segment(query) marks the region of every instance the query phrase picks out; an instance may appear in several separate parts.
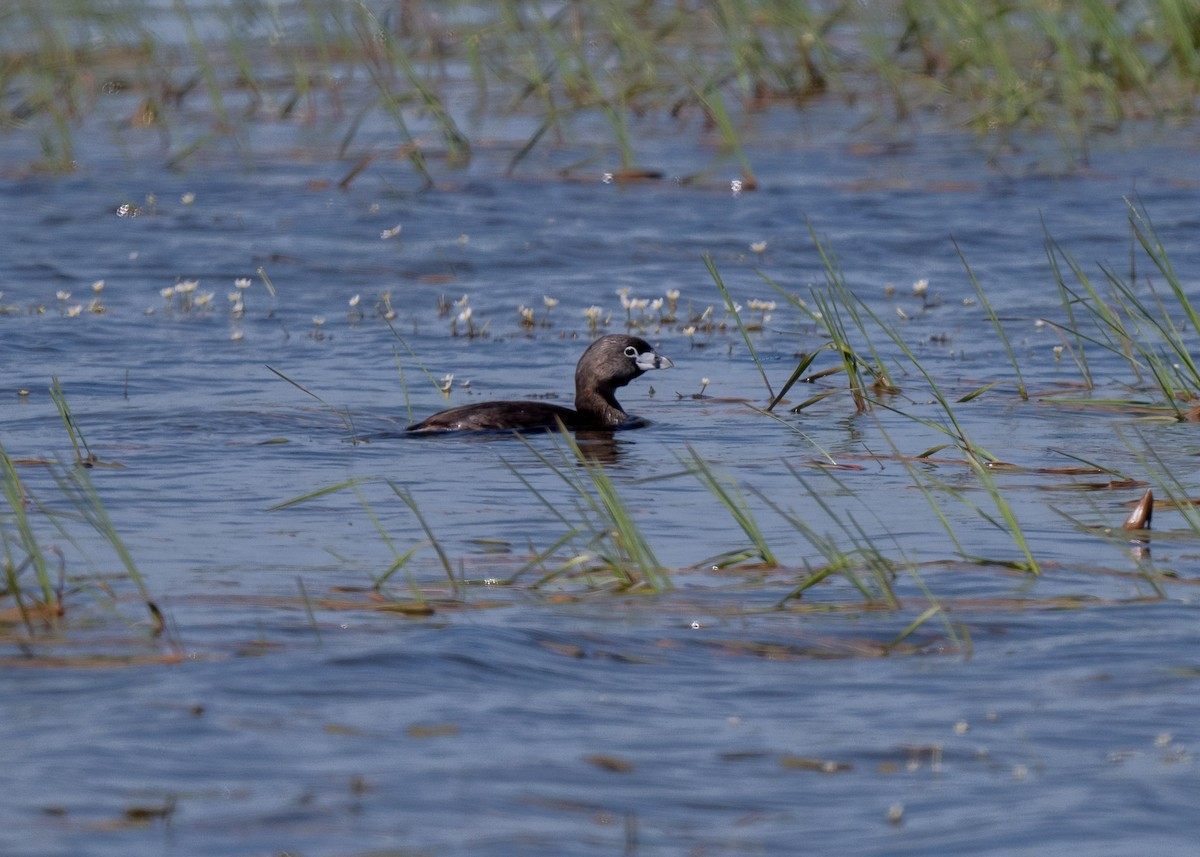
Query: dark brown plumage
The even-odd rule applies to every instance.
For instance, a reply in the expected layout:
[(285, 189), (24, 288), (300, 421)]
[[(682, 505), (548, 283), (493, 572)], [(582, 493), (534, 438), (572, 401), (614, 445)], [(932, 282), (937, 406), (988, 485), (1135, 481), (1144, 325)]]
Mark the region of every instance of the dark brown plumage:
[(577, 365), (575, 375), (576, 393), (574, 410), (549, 403), (529, 401), (496, 401), (460, 406), (437, 413), (423, 421), (408, 427), (407, 431), (417, 433), (457, 431), (523, 431), (556, 429), (559, 421), (569, 429), (614, 429), (631, 420), (615, 398), (615, 391), (649, 370), (670, 368), (673, 364), (669, 359), (655, 353), (647, 341), (627, 335), (611, 334), (597, 339), (584, 353)]

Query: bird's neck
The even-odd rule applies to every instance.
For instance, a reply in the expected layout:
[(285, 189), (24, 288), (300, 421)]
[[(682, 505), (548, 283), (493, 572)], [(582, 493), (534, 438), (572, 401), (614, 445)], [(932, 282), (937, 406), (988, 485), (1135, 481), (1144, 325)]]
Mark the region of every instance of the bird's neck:
[(576, 410), (587, 419), (603, 426), (616, 426), (626, 421), (628, 416), (618, 403), (613, 392), (591, 389), (577, 390), (575, 402)]

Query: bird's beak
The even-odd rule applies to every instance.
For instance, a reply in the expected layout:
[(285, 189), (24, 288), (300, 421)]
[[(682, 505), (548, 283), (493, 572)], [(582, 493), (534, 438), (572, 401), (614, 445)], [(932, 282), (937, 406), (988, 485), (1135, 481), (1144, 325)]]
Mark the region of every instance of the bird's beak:
[(643, 371), (672, 368), (673, 362), (668, 358), (651, 351), (638, 354), (635, 363), (638, 368)]

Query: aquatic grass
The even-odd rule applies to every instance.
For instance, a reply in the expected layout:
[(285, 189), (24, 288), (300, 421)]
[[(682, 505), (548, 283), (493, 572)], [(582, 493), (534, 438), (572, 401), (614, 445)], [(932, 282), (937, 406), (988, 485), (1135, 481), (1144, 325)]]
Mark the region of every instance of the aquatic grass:
[[(840, 514), (833, 508), (824, 492), (816, 489), (791, 462), (784, 460), (783, 465), (802, 487), (804, 496), (815, 504), (824, 517), (837, 525), (848, 543), (848, 548), (832, 535), (819, 531), (797, 513), (782, 507), (778, 501), (755, 487), (747, 488), (801, 535), (807, 543), (826, 560), (822, 566), (814, 569), (807, 558), (802, 561), (807, 575), (778, 601), (781, 608), (791, 600), (800, 599), (807, 590), (835, 575), (842, 577), (870, 604), (882, 603), (891, 608), (900, 606), (891, 583), (897, 565), (888, 559), (861, 527), (852, 513)], [(837, 492), (853, 495), (831, 472), (825, 474)], [(866, 570), (875, 585), (874, 590), (858, 572)]]
[(778, 566), (779, 561), (765, 538), (746, 501), (744, 494), (732, 480), (720, 477), (689, 443), (686, 448), (689, 457), (677, 456), (681, 464), (692, 475), (715, 497), (738, 525), (750, 541), (750, 548), (732, 550), (705, 563), (723, 567), (756, 558), (766, 566)]
[(96, 457), (92, 454), (83, 435), (81, 430), (72, 415), (57, 376), (52, 379), (50, 390), (51, 399), (63, 422), (75, 453), (76, 462), (85, 466), (90, 466), (97, 461)]
[(758, 189), (758, 182), (749, 158), (742, 144), (733, 120), (719, 89), (711, 85), (703, 89), (696, 89), (696, 95), (719, 130), (725, 145), (734, 155), (738, 162), (741, 170), (741, 178), (733, 185), (737, 192), (752, 191)]
[[(814, 304), (814, 309), (759, 270), (759, 276), (793, 306), (818, 326), (830, 341), (801, 359), (777, 395), (773, 397), (766, 410), (773, 410), (793, 386), (800, 381), (822, 351), (832, 351), (841, 359), (840, 371), (846, 372), (849, 389), (858, 414), (869, 412), (872, 402), (871, 393), (895, 392), (897, 388), (891, 382), (881, 354), (875, 346), (862, 314), (858, 309), (859, 301), (849, 287), (831, 243), (819, 237), (811, 221), (806, 220), (807, 227), (825, 269), (826, 285), (823, 290), (813, 289), (810, 295)], [(852, 344), (846, 321), (847, 317), (864, 342), (865, 350)], [(792, 408), (793, 412), (799, 412), (824, 396), (817, 396)], [(860, 355), (861, 350), (869, 352), (871, 356), (869, 360)]]
[(351, 444), (357, 444), (363, 441), (358, 437), (354, 424), (353, 417), (349, 407), (338, 408), (331, 405), (315, 393), (271, 366), (265, 365), (268, 370), (303, 393), (309, 396), (328, 409), (339, 418), (346, 430)]
[(312, 604), (302, 578), (297, 576), (297, 584), (300, 596), (300, 600), (305, 612), (306, 619), (318, 646), (322, 644), (322, 638), (320, 630)]
[[(68, 587), (88, 590), (101, 596), (94, 603), (113, 612), (120, 598), (104, 575), (67, 571), (67, 555), (58, 543), (47, 544), (38, 522), (44, 523), (74, 550), (74, 555), (95, 563), (97, 552), (94, 546), (83, 544), (83, 535), (74, 532), (76, 522), (85, 523), (91, 536), (99, 536), (115, 554), (149, 614), (152, 637), (160, 635), (166, 627), (166, 620), (150, 595), (148, 587), (124, 541), (118, 533), (86, 469), (78, 466), (61, 473), (53, 464), (47, 464), (57, 489), (55, 500), (68, 503), (73, 514), (69, 515), (44, 503), (24, 486), (7, 451), (0, 445), (0, 490), (7, 508), (0, 516), (0, 546), (3, 550), (3, 585), (0, 589), (0, 600), (12, 598), (28, 634), (32, 637), (36, 632), (35, 618), (59, 630), (59, 619), (67, 615), (64, 601)], [(26, 569), (33, 570), (33, 587), (23, 584), (21, 578)]]
[(126, 575), (134, 584), (140, 598), (150, 614), (155, 634), (160, 633), (164, 627), (162, 614), (150, 595), (149, 590), (130, 552), (115, 527), (95, 487), (88, 469), (78, 468), (63, 476), (59, 476), (57, 483), (61, 494), (69, 499), (79, 515), (90, 527), (93, 532), (101, 536), (109, 545), (120, 561)]
[(210, 55), (208, 44), (201, 38), (186, 0), (173, 0), (172, 7), (183, 27), (192, 56), (198, 65), (207, 90), (211, 105), (221, 128), (228, 129), (232, 127), (224, 102), (224, 90), (217, 77), (214, 63)]
[[(342, 482), (324, 486), (287, 499), (268, 507), (269, 512), (281, 511), (349, 490), (354, 492), (368, 517), (395, 559), (382, 574), (374, 579), (373, 587), (379, 591), (392, 575), (406, 566), (418, 549), (424, 545), (419, 543), (405, 552), (400, 551), (371, 506), (361, 492), (361, 485), (368, 483), (383, 483), (392, 493), (413, 515), (426, 537), (425, 544), (432, 548), (452, 590), (458, 594), (461, 587), (448, 554), (434, 533), (411, 492), (388, 479), (356, 477)], [(416, 584), (410, 577), (410, 588), (419, 600), (420, 594)]]
[(1021, 371), (1020, 364), (1005, 330), (982, 286), (976, 277), (962, 249), (956, 240), (952, 239), (955, 250), (977, 295), (978, 300), (983, 307), (1006, 353), (1013, 368), (1016, 380), (1017, 392), (1022, 400), (1028, 400), (1028, 392)]
[[(993, 525), (1007, 533), (1024, 557), (1024, 569), (1034, 575), (1040, 574), (1040, 568), (1013, 507), (995, 481), (992, 466), (996, 458), (971, 440), (949, 401), (930, 372), (918, 359), (894, 325), (883, 322), (866, 303), (858, 299), (861, 309), (893, 343), (925, 381), (927, 388), (945, 415), (947, 423), (940, 429), (953, 439), (965, 456), (981, 487), (985, 491), (1000, 515), (999, 521), (984, 513), (972, 503), (971, 507)], [(923, 424), (936, 427), (938, 423), (917, 419)]]
[[(399, 571), (406, 568), (409, 562), (423, 545), (419, 542), (402, 552), (398, 548), (361, 489), (359, 481), (353, 481), (344, 485), (353, 491), (376, 531), (393, 556), (393, 562), (373, 580), (373, 588), (377, 591), (381, 591), (386, 583)], [(408, 580), (410, 593), (419, 601), (424, 600), (420, 588), (410, 573)]]
[(386, 484), (392, 491), (411, 511), (425, 534), (429, 544), (434, 550), (440, 564), (445, 572), (452, 590), (457, 592), (461, 584), (456, 580), (453, 567), (446, 552), (434, 534), (410, 491), (399, 486), (391, 480), (387, 480)]
[(13, 597), (24, 614), (21, 585), (18, 577), (25, 568), (32, 567), (39, 592), (44, 605), (54, 603), (57, 599), (49, 562), (37, 536), (29, 512), (29, 497), (6, 450), (0, 444), (0, 486), (7, 504), (11, 523), (11, 529), (0, 520), (0, 538), (3, 542), (6, 592)]
[[(0, 88), (14, 95), (0, 111), (0, 122), (40, 137), (43, 167), (72, 170), (78, 155), (73, 137), (91, 113), (111, 127), (154, 128), (188, 142), (166, 155), (177, 166), (199, 150), (231, 139), (245, 153), (255, 120), (292, 117), (298, 103), (307, 105), (306, 119), (323, 119), (346, 154), (369, 117), (382, 113), (398, 131), (400, 153), (427, 187), (434, 178), (425, 128), (439, 135), (449, 167), (465, 164), (478, 142), (465, 133), (464, 114), (522, 111), (533, 130), (509, 164), (510, 171), (549, 135), (555, 143), (617, 148), (624, 171), (637, 163), (633, 122), (654, 112), (685, 126), (697, 114), (741, 164), (744, 189), (756, 185), (742, 130), (753, 112), (825, 98), (874, 106), (875, 121), (937, 122), (949, 128), (967, 124), (986, 140), (1022, 127), (1059, 131), (1068, 154), (1085, 159), (1089, 136), (1118, 127), (1127, 117), (1186, 115), (1195, 112), (1197, 61), (1194, 9), (1182, 0), (1155, 0), (1136, 7), (1099, 0), (1053, 5), (1023, 0), (996, 7), (964, 0), (862, 4), (842, 2), (819, 8), (770, 0), (726, 0), (701, 9), (678, 4), (570, 3), (551, 8), (509, 0), (483, 8), (471, 3), (439, 3), (437, 13), (385, 14), (365, 3), (244, 1), (235, 10), (176, 0), (147, 16), (144, 4), (73, 0), (48, 4), (27, 2), (4, 8), (0, 47), (9, 59), (0, 71)], [(574, 117), (599, 118), (608, 126), (608, 141), (575, 136)], [(141, 103), (132, 122), (123, 114), (130, 100)]]
[[(882, 368), (882, 356), (875, 347), (868, 326), (883, 333), (923, 379), (946, 418), (945, 424), (916, 417), (885, 404), (886, 408), (943, 433), (964, 453), (981, 487), (992, 501), (999, 515), (998, 520), (972, 504), (972, 508), (993, 525), (1008, 533), (1023, 555), (1026, 569), (1037, 575), (1039, 568), (1013, 508), (995, 481), (991, 467), (996, 458), (971, 440), (949, 401), (931, 373), (920, 361), (895, 325), (884, 322), (866, 302), (849, 289), (832, 248), (812, 233), (826, 269), (828, 290), (812, 292), (816, 311), (810, 309), (776, 284), (768, 280), (779, 292), (821, 326), (832, 340), (828, 347), (843, 355), (843, 368), (851, 376), (851, 389), (858, 413), (865, 413), (877, 400), (870, 397), (868, 388), (859, 374), (859, 365), (866, 365), (876, 376), (877, 382), (870, 389), (878, 391), (884, 383), (888, 390), (892, 389)], [(868, 344), (875, 361), (874, 368), (859, 358), (850, 344), (845, 321), (847, 317)], [(812, 362), (813, 355), (808, 355), (798, 366), (773, 402), (772, 407), (803, 374)], [(993, 311), (991, 317), (998, 332), (1003, 336), (1003, 330)], [(946, 517), (938, 515), (950, 532)], [(979, 294), (983, 288), (972, 278)], [(981, 392), (963, 398), (969, 400)]]
[[(406, 340), (401, 336), (392, 323), (392, 319), (384, 316), (384, 320), (391, 332), (417, 364), (419, 368), (429, 381), (442, 395), (445, 399), (449, 400), (449, 386), (435, 378)], [(397, 353), (392, 351), (396, 358), (399, 373), (403, 384), (403, 369)], [(403, 385), (405, 390), (406, 404), (407, 402), (407, 385)], [(411, 408), (409, 408), (409, 414), (411, 419)]]
[[(1145, 296), (1137, 285), (1135, 261), (1131, 260), (1131, 276), (1125, 279), (1107, 264), (1099, 265), (1109, 288), (1106, 295), (1101, 292), (1070, 254), (1047, 234), (1046, 243), (1053, 273), (1069, 322), (1061, 327), (1080, 344), (1077, 349), (1082, 354), (1082, 343), (1092, 343), (1125, 360), (1139, 382), (1147, 372), (1165, 404), (1179, 420), (1189, 418), (1183, 403), (1200, 398), (1200, 367), (1188, 344), (1186, 331), (1199, 329), (1200, 314), (1176, 272), (1147, 213), (1129, 204), (1131, 236), (1165, 281), (1175, 305), (1168, 307), (1150, 279), (1145, 277)], [(1064, 263), (1075, 279), (1074, 285), (1068, 283), (1059, 264)], [(1172, 319), (1172, 311), (1181, 313), (1186, 323), (1183, 328)], [(1081, 321), (1091, 322), (1086, 330)]]
[[(460, 130), (451, 115), (433, 89), (416, 70), (411, 60), (409, 51), (398, 44), (391, 28), (384, 25), (363, 2), (354, 2), (353, 8), (358, 18), (356, 24), (364, 39), (372, 38), (382, 45), (384, 55), (393, 67), (398, 68), (406, 81), (416, 92), (422, 106), (435, 121), (447, 149), (449, 163), (458, 166), (463, 165), (470, 160), (471, 149), (470, 142)], [(384, 99), (394, 117), (398, 117), (396, 101), (389, 96)], [(382, 76), (374, 76), (376, 86), (382, 86)], [(407, 129), (402, 120), (397, 124), (407, 136)], [(383, 92), (388, 92), (388, 87), (382, 87)]]
[(774, 398), (774, 394), (765, 370), (755, 348), (746, 326), (742, 320), (736, 304), (732, 299), (710, 254), (705, 253), (702, 257), (704, 263), (709, 273), (721, 294), (726, 306), (726, 309), (732, 316), (758, 370), (766, 388), (769, 398)]
[[(539, 491), (533, 495), (564, 523), (570, 533), (587, 539), (578, 555), (588, 553), (626, 589), (645, 586), (654, 592), (663, 592), (672, 587), (670, 575), (654, 554), (653, 548), (635, 521), (630, 509), (601, 464), (589, 458), (568, 430), (564, 429), (555, 437), (563, 442), (563, 447), (556, 446), (563, 457), (563, 465), (557, 465), (524, 436), (517, 436), (528, 450), (569, 488), (574, 496), (576, 513), (583, 519), (580, 523), (571, 522)], [(523, 484), (532, 489), (532, 485), (517, 474)]]

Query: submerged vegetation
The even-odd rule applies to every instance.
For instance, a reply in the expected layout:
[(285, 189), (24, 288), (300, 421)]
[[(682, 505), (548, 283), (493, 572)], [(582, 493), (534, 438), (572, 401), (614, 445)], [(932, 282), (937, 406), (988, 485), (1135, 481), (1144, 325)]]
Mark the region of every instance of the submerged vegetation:
[[(883, 3), (728, 0), (719, 3), (531, 2), (345, 2), (330, 0), (222, 2), (131, 0), (116, 4), (91, 0), (25, 1), (0, 8), (0, 129), (37, 136), (42, 167), (69, 169), (78, 161), (77, 130), (93, 120), (124, 151), (139, 146), (138, 135), (156, 142), (175, 166), (227, 140), (246, 154), (265, 138), (254, 126), (293, 123), (324, 128), (336, 152), (354, 162), (342, 179), (346, 185), (377, 159), (407, 159), (418, 176), (432, 182), (434, 161), (463, 166), (478, 149), (502, 143), (511, 170), (539, 147), (569, 147), (607, 137), (620, 162), (606, 167), (615, 180), (656, 177), (655, 166), (641, 164), (635, 141), (641, 124), (665, 123), (715, 136), (742, 173), (740, 188), (755, 187), (754, 168), (737, 131), (747, 117), (769, 109), (801, 110), (826, 102), (853, 107), (863, 122), (884, 128), (928, 122), (968, 127), (1001, 140), (1012, 129), (1051, 129), (1074, 158), (1086, 158), (1089, 136), (1132, 120), (1170, 121), (1194, 116), (1200, 77), (1200, 10), (1192, 0), (978, 3), (971, 0), (892, 0)], [(588, 161), (560, 164), (566, 173)]]

